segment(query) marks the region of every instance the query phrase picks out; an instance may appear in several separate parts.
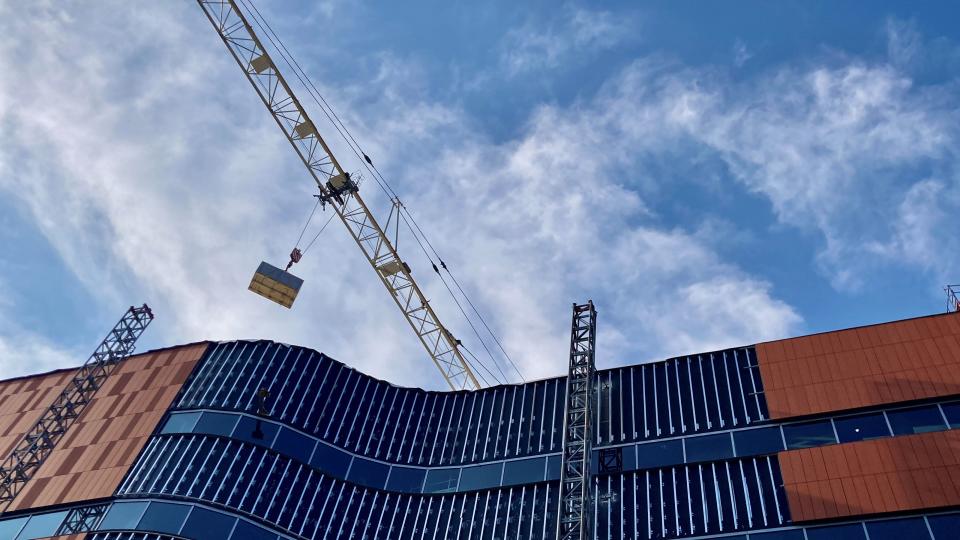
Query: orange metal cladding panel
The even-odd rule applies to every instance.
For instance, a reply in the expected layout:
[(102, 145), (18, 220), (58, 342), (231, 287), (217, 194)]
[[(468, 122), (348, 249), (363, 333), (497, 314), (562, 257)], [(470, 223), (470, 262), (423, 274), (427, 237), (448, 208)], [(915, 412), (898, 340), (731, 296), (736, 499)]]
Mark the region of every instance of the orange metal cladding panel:
[(779, 456), (789, 507), (793, 520), (799, 522), (834, 518), (947, 507), (960, 505), (960, 431), (955, 430), (780, 452)]
[(757, 344), (757, 356), (771, 418), (777, 419), (941, 396), (960, 394), (960, 312), (951, 313)]
[(9, 454), (13, 447), (33, 425), (60, 392), (65, 384), (73, 377), (75, 370), (63, 370), (57, 372), (9, 380), (0, 382), (0, 458), (4, 458)]
[(43, 507), (111, 496), (118, 486), (207, 347), (205, 342), (133, 356), (125, 361), (113, 372), (77, 421), (69, 430), (30, 482), (12, 503), (10, 510)]

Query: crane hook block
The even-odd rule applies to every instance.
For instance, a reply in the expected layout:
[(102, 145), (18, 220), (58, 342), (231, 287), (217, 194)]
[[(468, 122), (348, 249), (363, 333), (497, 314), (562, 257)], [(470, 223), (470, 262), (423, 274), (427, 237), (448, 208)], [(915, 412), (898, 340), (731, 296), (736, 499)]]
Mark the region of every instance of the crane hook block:
[(290, 273), (273, 266), (265, 262), (261, 262), (247, 289), (289, 309), (296, 298), (304, 281)]

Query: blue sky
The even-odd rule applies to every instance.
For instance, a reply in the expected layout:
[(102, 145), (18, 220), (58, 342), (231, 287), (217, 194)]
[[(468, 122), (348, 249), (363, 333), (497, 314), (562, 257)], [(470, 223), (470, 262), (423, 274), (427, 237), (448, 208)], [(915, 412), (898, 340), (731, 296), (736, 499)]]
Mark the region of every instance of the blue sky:
[[(268, 19), (412, 210), (529, 378), (557, 374), (565, 370), (571, 302), (594, 298), (600, 312), (599, 364), (609, 366), (937, 312), (944, 309), (943, 284), (960, 280), (956, 218), (960, 205), (960, 42), (957, 4), (930, 2), (651, 2), (647, 3), (451, 2), (332, 2), (258, 2)], [(159, 315), (141, 347), (156, 347), (202, 339), (269, 338), (313, 347), (375, 375), (408, 385), (440, 388), (440, 381), (378, 282), (339, 224), (326, 231), (296, 271), (307, 283), (293, 311), (282, 310), (244, 290), (261, 258), (281, 264), (311, 207), (309, 179), (195, 3), (182, 0), (139, 5), (126, 2), (0, 2), (0, 291), (0, 377), (78, 364), (128, 304), (149, 301)], [(400, 247), (443, 318), (475, 350), (481, 349), (407, 238)], [(349, 169), (358, 169), (328, 125), (320, 125)], [(386, 201), (371, 190), (367, 195), (375, 211), (385, 215)]]

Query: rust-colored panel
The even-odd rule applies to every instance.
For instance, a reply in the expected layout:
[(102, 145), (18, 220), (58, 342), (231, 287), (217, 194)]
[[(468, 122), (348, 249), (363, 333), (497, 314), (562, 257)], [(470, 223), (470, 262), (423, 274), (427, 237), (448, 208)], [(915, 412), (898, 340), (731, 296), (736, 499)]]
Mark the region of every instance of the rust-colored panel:
[(842, 517), (960, 506), (960, 487), (955, 483), (960, 477), (960, 429), (781, 452), (779, 458), (790, 511), (794, 521), (800, 522)]
[[(117, 367), (35, 475), (10, 506), (11, 510), (57, 505), (111, 496), (163, 416), (196, 363), (207, 349), (207, 343), (200, 343), (130, 357)], [(52, 385), (51, 401), (60, 388)]]
[(934, 397), (960, 394), (960, 313), (951, 313), (757, 344), (757, 356), (770, 414), (773, 420)]

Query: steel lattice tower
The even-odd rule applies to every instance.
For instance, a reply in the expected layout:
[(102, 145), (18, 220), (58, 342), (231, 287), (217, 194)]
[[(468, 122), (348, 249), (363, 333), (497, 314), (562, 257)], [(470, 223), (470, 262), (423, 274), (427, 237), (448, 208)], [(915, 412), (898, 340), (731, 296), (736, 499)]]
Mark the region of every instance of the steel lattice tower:
[(587, 540), (592, 538), (589, 497), (591, 441), (590, 436), (592, 382), (595, 366), (596, 311), (591, 300), (587, 304), (573, 305), (569, 372), (567, 382), (567, 395), (565, 403), (564, 430), (560, 503), (560, 513), (558, 538), (564, 540)]

